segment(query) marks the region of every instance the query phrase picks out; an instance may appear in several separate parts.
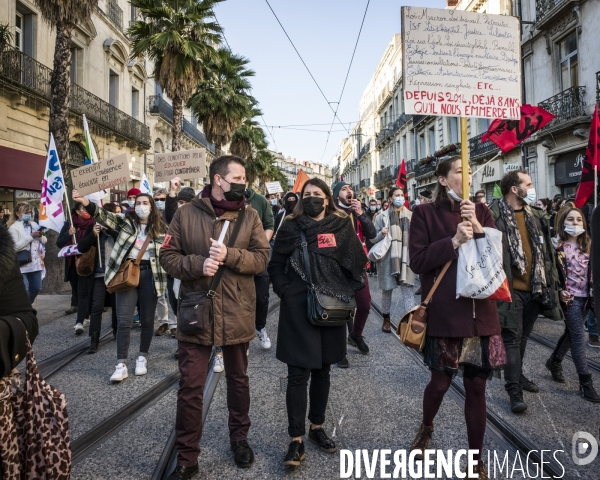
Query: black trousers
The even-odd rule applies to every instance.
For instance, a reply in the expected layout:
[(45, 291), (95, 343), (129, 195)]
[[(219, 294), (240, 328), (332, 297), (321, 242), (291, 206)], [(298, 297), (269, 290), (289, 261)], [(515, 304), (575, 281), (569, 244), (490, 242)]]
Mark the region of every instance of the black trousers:
[(70, 284), (72, 293), (71, 296), (71, 306), (78, 307), (78, 277), (75, 262), (73, 258), (72, 264), (68, 267), (67, 276), (68, 280)]
[(113, 330), (117, 330), (116, 311), (116, 307), (114, 304), (114, 294), (108, 294), (106, 290), (106, 286), (104, 281), (104, 277), (95, 278), (89, 294), (90, 296), (90, 325), (89, 332), (90, 336), (95, 332), (101, 333), (101, 325), (105, 302), (106, 295), (112, 295), (111, 303), (112, 323)]
[(508, 392), (513, 391), (521, 392), (522, 388), (519, 382), (522, 371), (522, 364), (528, 339), (534, 327), (536, 321), (541, 310), (541, 305), (538, 301), (533, 299), (531, 292), (526, 292), (514, 290), (513, 302), (515, 303), (515, 309), (517, 320), (517, 327), (512, 329), (502, 328), (502, 336), (507, 356), (507, 364), (504, 369), (505, 382), (505, 388)]
[(76, 317), (76, 323), (83, 323), (84, 319), (89, 317), (92, 300), (92, 293), (94, 285), (94, 274), (87, 276), (78, 276), (78, 309)]
[(256, 293), (256, 301), (255, 324), (256, 330), (262, 330), (266, 325), (269, 307), (269, 276), (267, 270), (264, 271), (254, 277)]
[(173, 290), (174, 282), (174, 278), (167, 274), (167, 290), (169, 305), (170, 305), (173, 312), (174, 312), (175, 316), (177, 316), (177, 299)]
[(309, 369), (288, 365), (288, 379), (286, 395), (286, 402), (288, 417), (288, 433), (290, 437), (298, 437), (303, 436), (306, 432), (305, 425), (306, 413), (308, 405), (307, 390), (308, 382), (310, 377), (310, 387), (308, 396), (310, 397), (310, 406), (308, 417), (311, 423), (317, 425), (322, 425), (325, 419), (325, 415), (330, 387), (330, 365), (323, 365), (321, 369)]

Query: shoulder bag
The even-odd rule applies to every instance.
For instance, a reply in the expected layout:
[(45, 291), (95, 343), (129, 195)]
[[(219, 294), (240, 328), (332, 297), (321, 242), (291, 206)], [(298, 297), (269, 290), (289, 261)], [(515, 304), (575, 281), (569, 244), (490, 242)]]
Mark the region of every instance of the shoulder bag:
[(93, 274), (95, 269), (95, 265), (96, 247), (92, 246), (88, 251), (81, 255), (76, 257), (75, 260), (77, 274), (80, 276), (89, 276)]
[[(17, 252), (17, 257), (19, 264), (19, 266), (22, 266), (32, 262), (31, 246), (31, 242), (28, 249)], [(30, 233), (32, 231), (31, 227), (30, 229)]]
[(388, 251), (391, 246), (391, 233), (389, 230), (389, 222), (384, 222), (384, 228), (388, 228), (388, 232), (384, 238), (373, 246), (368, 253), (368, 257), (370, 261), (376, 262), (382, 259), (386, 255)]
[(442, 279), (453, 261), (449, 261), (444, 266), (441, 272), (435, 281), (425, 300), (419, 305), (413, 308), (402, 317), (397, 327), (397, 333), (400, 337), (401, 342), (408, 347), (418, 350), (422, 350), (425, 344), (427, 320), (427, 308), (432, 298)]
[(107, 290), (109, 293), (122, 292), (130, 290), (138, 286), (140, 277), (140, 263), (145, 252), (151, 240), (150, 234), (148, 234), (141, 249), (140, 250), (136, 259), (135, 260), (128, 258), (124, 260), (116, 274), (107, 286)]
[(324, 327), (345, 325), (354, 319), (356, 308), (356, 302), (353, 296), (348, 303), (342, 300), (316, 291), (313, 283), (309, 256), (305, 234), (301, 231), (301, 236), (305, 267), (309, 284), (307, 292), (307, 316), (310, 323), (316, 326)]
[[(177, 321), (178, 323), (178, 332), (184, 335), (192, 335), (199, 334), (210, 328), (213, 322), (213, 299), (216, 294), (216, 290), (224, 273), (225, 265), (220, 265), (212, 280), (208, 291), (193, 291), (182, 294), (180, 292), (179, 300)], [(242, 208), (239, 213), (227, 245), (228, 249), (234, 245), (240, 230), (245, 214), (245, 208)]]

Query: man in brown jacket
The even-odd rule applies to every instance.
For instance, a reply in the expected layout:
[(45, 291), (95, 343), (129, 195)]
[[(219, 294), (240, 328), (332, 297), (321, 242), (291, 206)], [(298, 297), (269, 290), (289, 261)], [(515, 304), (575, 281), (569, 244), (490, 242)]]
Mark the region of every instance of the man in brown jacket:
[[(227, 398), (231, 447), (235, 462), (240, 467), (250, 467), (254, 460), (254, 455), (246, 440), (250, 424), (249, 415), (250, 397), (247, 370), (248, 362), (246, 354), (249, 342), (255, 337), (255, 295), (254, 275), (264, 271), (268, 262), (269, 246), (256, 211), (245, 205), (245, 162), (237, 156), (223, 156), (210, 163), (210, 184), (189, 203), (178, 209), (174, 216), (160, 254), (160, 263), (168, 274), (181, 280), (180, 298), (193, 291), (208, 291), (213, 277), (219, 268), (225, 268), (213, 299), (213, 323), (199, 334), (185, 336), (178, 327), (177, 334), (181, 377), (177, 403), (176, 430), (177, 468), (168, 479), (186, 480), (198, 472), (199, 444), (202, 432), (203, 393), (212, 346), (222, 346), (227, 382)], [(226, 246), (241, 209), (245, 209), (239, 233), (232, 249)], [(222, 244), (217, 242), (226, 219), (231, 222)]]

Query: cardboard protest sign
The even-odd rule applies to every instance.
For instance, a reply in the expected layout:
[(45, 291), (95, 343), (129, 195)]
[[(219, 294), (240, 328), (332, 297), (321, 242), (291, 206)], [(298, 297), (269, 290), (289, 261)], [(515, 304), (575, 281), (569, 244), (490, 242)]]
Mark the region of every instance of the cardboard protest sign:
[(206, 150), (203, 148), (154, 155), (154, 182), (163, 182), (168, 181), (177, 176), (183, 179), (191, 179), (204, 178), (206, 175)]
[(74, 189), (78, 190), (81, 196), (105, 190), (122, 184), (126, 184), (131, 178), (128, 158), (126, 154), (122, 154), (112, 158), (98, 162), (86, 165), (77, 169), (71, 170), (71, 177)]
[(521, 61), (519, 20), (515, 17), (454, 10), (447, 10), (418, 7), (401, 7), (402, 25), (403, 84), (406, 114), (514, 119), (520, 119), (521, 93)]
[(284, 192), (280, 184), (280, 182), (276, 181), (272, 182), (266, 182), (265, 184), (268, 194), (273, 194), (281, 192), (281, 193)]

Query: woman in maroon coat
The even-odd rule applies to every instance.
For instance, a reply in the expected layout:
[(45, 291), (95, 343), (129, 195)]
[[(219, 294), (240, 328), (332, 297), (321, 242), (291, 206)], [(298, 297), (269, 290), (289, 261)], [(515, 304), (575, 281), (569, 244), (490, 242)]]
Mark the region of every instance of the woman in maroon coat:
[[(433, 432), (433, 420), (452, 381), (453, 376), (461, 371), (466, 394), (465, 412), (469, 449), (482, 450), (486, 423), (486, 406), (485, 391), (487, 379), (506, 363), (506, 355), (500, 334), (501, 330), (495, 300), (474, 300), (461, 297), (456, 299), (456, 287), (458, 248), (472, 238), (485, 237), (483, 227), (496, 228), (486, 204), (462, 200), (462, 170), (460, 157), (454, 156), (440, 162), (436, 172), (438, 179), (432, 203), (424, 204), (414, 209), (410, 229), (409, 252), (411, 269), (422, 277), (422, 299), (427, 296), (441, 270), (448, 261), (452, 262), (434, 295), (428, 309), (427, 335), (424, 351), (424, 360), (431, 372), (431, 379), (424, 392), (422, 424), (411, 446), (411, 450), (418, 450), (422, 453), (427, 448)], [(479, 454), (478, 478), (487, 478)], [(473, 178), (469, 174), (469, 186)]]

